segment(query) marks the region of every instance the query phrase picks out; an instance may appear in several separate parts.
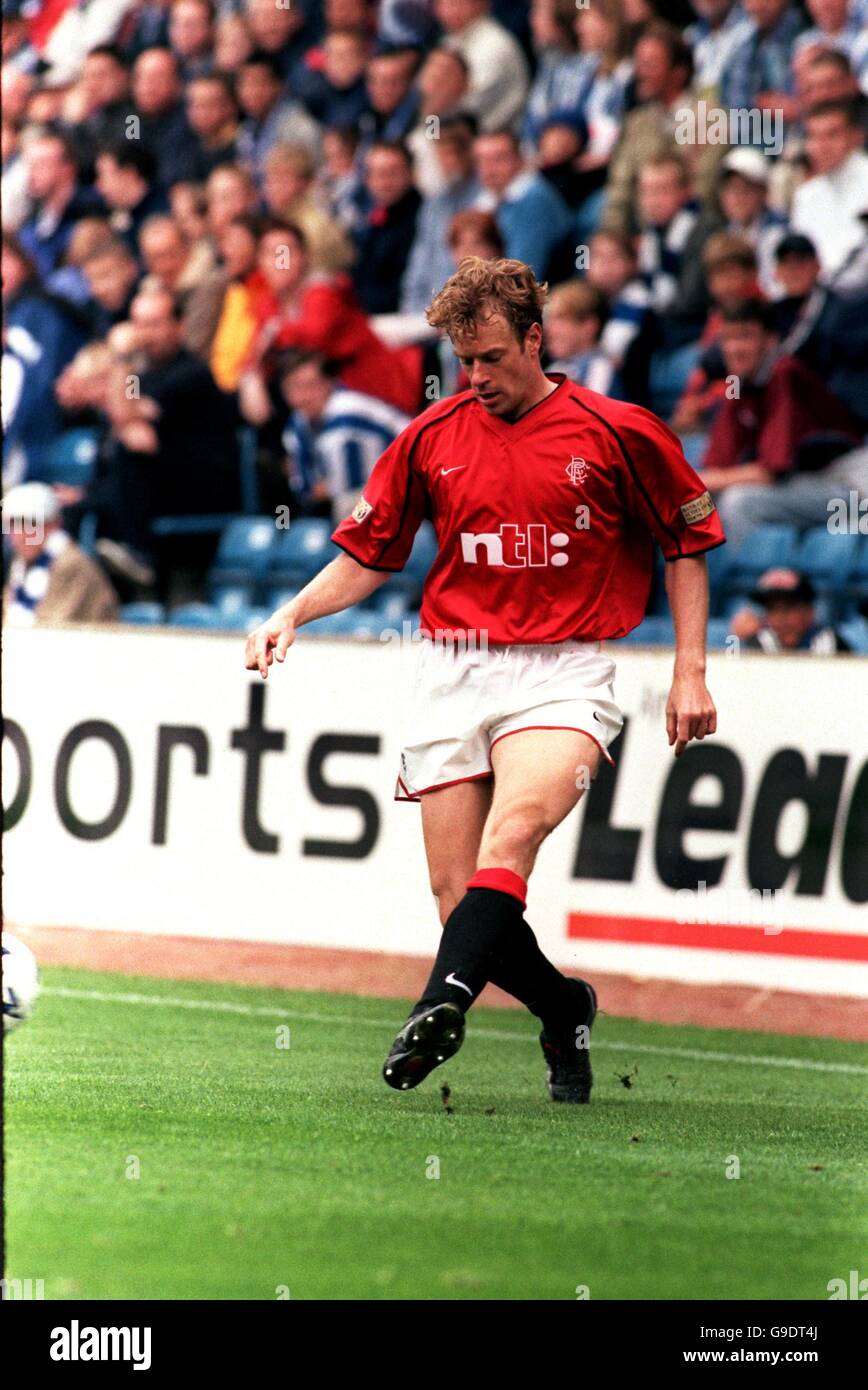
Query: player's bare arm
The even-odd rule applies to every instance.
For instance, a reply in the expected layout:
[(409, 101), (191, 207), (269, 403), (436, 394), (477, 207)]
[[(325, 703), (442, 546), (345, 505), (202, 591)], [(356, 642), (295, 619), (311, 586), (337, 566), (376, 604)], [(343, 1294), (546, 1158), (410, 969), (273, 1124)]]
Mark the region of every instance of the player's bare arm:
[(667, 595), (673, 616), (676, 637), (673, 680), (666, 707), (666, 727), (669, 745), (674, 745), (675, 756), (680, 757), (690, 740), (703, 738), (717, 730), (716, 710), (705, 681), (706, 659), (706, 631), (708, 608), (708, 584), (707, 567), (704, 555), (686, 557), (668, 562), (665, 575)]
[(274, 612), (269, 619), (247, 636), (245, 654), (246, 670), (259, 670), (263, 679), (267, 679), (268, 669), (275, 659), (282, 663), (299, 627), (318, 618), (344, 610), (364, 600), (387, 580), (389, 574), (365, 568), (343, 553), (318, 573), (310, 583), (289, 601)]

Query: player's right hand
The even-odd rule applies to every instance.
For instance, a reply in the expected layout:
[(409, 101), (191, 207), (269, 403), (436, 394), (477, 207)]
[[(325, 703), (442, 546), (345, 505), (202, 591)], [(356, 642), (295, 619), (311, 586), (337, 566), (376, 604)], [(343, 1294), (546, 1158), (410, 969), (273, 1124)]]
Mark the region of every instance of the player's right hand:
[(246, 642), (245, 657), (246, 670), (259, 670), (263, 679), (267, 679), (268, 669), (274, 659), (282, 663), (289, 648), (295, 640), (295, 625), (292, 619), (284, 614), (275, 613), (265, 622), (248, 635)]

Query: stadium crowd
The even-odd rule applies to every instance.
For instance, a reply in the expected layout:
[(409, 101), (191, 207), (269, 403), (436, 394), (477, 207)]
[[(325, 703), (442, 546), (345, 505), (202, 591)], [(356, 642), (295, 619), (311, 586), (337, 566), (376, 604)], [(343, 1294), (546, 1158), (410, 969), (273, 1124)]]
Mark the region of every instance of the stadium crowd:
[[(3, 0), (2, 96), (4, 532), (16, 542), (6, 562), (8, 622), (116, 616), (118, 600), (199, 598), (221, 528), (239, 514), (341, 519), (352, 508), (378, 455), (418, 410), (467, 384), (458, 361), (424, 317), (430, 298), (465, 256), (520, 258), (551, 286), (544, 327), (546, 366), (593, 390), (648, 406), (671, 424), (718, 504), (733, 550), (760, 527), (824, 528), (833, 506), (868, 519), (868, 0), (379, 0)], [(741, 624), (745, 637), (768, 650), (760, 609), (791, 596), (814, 614), (811, 582), (770, 555), (770, 580)], [(39, 536), (13, 537), (48, 488), (50, 523)], [(782, 646), (811, 645), (817, 618)]]

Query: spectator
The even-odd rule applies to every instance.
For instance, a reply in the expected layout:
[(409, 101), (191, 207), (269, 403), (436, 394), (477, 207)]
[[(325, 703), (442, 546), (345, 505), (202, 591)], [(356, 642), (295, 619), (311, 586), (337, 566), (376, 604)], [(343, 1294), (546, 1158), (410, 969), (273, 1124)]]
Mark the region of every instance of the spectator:
[(644, 28), (634, 53), (635, 77), (639, 105), (625, 117), (618, 144), (609, 166), (600, 225), (607, 230), (634, 231), (638, 223), (638, 189), (640, 173), (652, 159), (664, 154), (675, 155), (687, 161), (691, 192), (708, 203), (715, 189), (719, 163), (724, 151), (724, 146), (677, 142), (676, 120), (695, 112), (696, 104), (690, 90), (693, 73), (692, 52), (677, 30), (662, 21), (653, 21)]
[(140, 54), (133, 67), (132, 90), (136, 114), (139, 120), (139, 140), (155, 161), (157, 181), (165, 191), (175, 182), (196, 179), (196, 139), (187, 121), (182, 98), (182, 83), (176, 57), (168, 48), (151, 48)]
[(183, 332), (177, 300), (164, 290), (144, 290), (136, 296), (130, 311), (142, 364), (139, 380), (140, 395), (130, 400), (116, 391), (110, 409), (113, 432), (118, 443), (117, 467), (137, 471), (141, 493), (134, 510), (140, 531), (139, 553), (129, 554), (129, 546), (105, 536), (96, 541), (99, 555), (116, 572), (134, 579), (143, 553), (147, 556), (149, 522), (153, 516), (195, 513), (231, 513), (239, 507), (239, 484), (235, 416), (228, 399), (217, 388), (206, 365), (183, 348)]
[(39, 283), (34, 266), (15, 238), (4, 232), (2, 243), (2, 279), (4, 330), (2, 369), (3, 479), (5, 488), (27, 478), (39, 465), (62, 427), (52, 391), (52, 385), (84, 340), (84, 326), (68, 312), (68, 306), (46, 293)]
[(798, 35), (793, 46), (793, 61), (797, 64), (801, 56), (817, 50), (834, 50), (844, 53), (852, 65), (860, 50), (860, 41), (865, 35), (857, 13), (857, 6), (853, 0), (806, 0), (806, 7), (814, 25)]
[(489, 214), (473, 208), (469, 208), (454, 215), (447, 232), (447, 240), (451, 261), (449, 274), (453, 273), (466, 257), (475, 256), (485, 260), (504, 258), (504, 246), (496, 220)]
[(333, 363), (315, 353), (294, 353), (278, 369), (281, 392), (290, 412), (283, 438), (289, 484), (297, 507), (305, 514), (330, 515), (335, 524), (351, 513), (379, 456), (410, 421), (407, 415), (373, 396), (345, 388), (338, 379)]
[(733, 236), (726, 232), (718, 232), (711, 235), (705, 245), (702, 258), (708, 292), (713, 305), (700, 341), (701, 356), (689, 379), (672, 419), (672, 428), (679, 434), (689, 434), (705, 428), (724, 394), (726, 371), (720, 341), (724, 315), (730, 309), (736, 309), (747, 300), (759, 296), (755, 251), (745, 239)]
[(196, 290), (214, 269), (214, 257), (207, 243), (191, 244), (175, 219), (169, 215), (156, 215), (143, 224), (139, 240), (140, 250), (148, 275), (147, 288), (160, 288), (171, 293), (178, 301), (186, 330), (187, 309)]
[(59, 502), (46, 484), (31, 482), (12, 488), (2, 500), (3, 533), (9, 537), (13, 556), (4, 598), (4, 624), (11, 627), (45, 626), (77, 622), (86, 623), (112, 622), (118, 617), (118, 597), (101, 570), (61, 527)]
[(406, 145), (382, 141), (370, 146), (365, 159), (366, 216), (355, 232), (356, 261), (353, 278), (359, 299), (367, 314), (384, 314), (397, 312), (400, 300), (400, 281), (408, 261), (414, 238), (421, 200), (413, 182), (412, 160)]
[(185, 96), (187, 119), (195, 138), (194, 175), (196, 181), (205, 181), (214, 169), (221, 165), (233, 163), (237, 156), (238, 112), (231, 83), (222, 73), (203, 74), (189, 82)]
[(674, 408), (697, 361), (700, 338), (710, 304), (701, 261), (701, 251), (709, 230), (708, 220), (702, 217), (699, 206), (691, 199), (686, 167), (678, 155), (662, 154), (648, 161), (639, 177), (639, 212), (642, 225), (638, 254), (639, 272), (649, 292), (653, 314), (651, 344), (653, 352), (649, 382), (652, 409), (666, 419)]
[(572, 382), (604, 395), (612, 395), (617, 386), (611, 361), (600, 348), (600, 337), (606, 314), (606, 302), (604, 294), (586, 281), (576, 280), (558, 286), (551, 292), (546, 309), (544, 323), (544, 346), (551, 363), (547, 368), (548, 373), (563, 372)]
[(474, 206), (494, 214), (503, 237), (508, 258), (522, 260), (532, 267), (537, 278), (542, 281), (545, 277), (550, 259), (559, 244), (574, 234), (573, 220), (563, 199), (539, 172), (527, 167), (522, 158), (517, 137), (509, 130), (479, 135), (474, 150), (477, 177), (482, 189)]
[(791, 220), (793, 229), (807, 235), (817, 248), (824, 275), (832, 277), (842, 268), (853, 250), (864, 243), (866, 230), (859, 217), (868, 204), (868, 156), (862, 148), (863, 136), (853, 104), (846, 101), (829, 101), (815, 107), (806, 117), (806, 146), (811, 175), (796, 192), (793, 202)]
[(115, 324), (126, 319), (139, 276), (138, 262), (127, 244), (120, 238), (99, 241), (82, 261), (82, 271), (88, 288), (94, 329), (101, 337)]
[(319, 126), (298, 102), (285, 97), (279, 64), (273, 55), (255, 50), (244, 62), (238, 75), (237, 94), (243, 117), (238, 137), (238, 156), (256, 177), (260, 177), (265, 156), (278, 143), (300, 144), (306, 146), (316, 158), (319, 146)]
[(307, 242), (312, 267), (328, 272), (345, 270), (354, 262), (355, 254), (352, 244), (344, 229), (320, 207), (313, 195), (315, 163), (305, 146), (275, 145), (264, 159), (262, 193), (267, 213), (274, 217), (289, 221), (301, 228)]
[(805, 650), (813, 655), (830, 655), (849, 652), (851, 647), (834, 626), (822, 623), (817, 614), (815, 589), (809, 578), (792, 569), (777, 567), (766, 571), (760, 578), (754, 591), (750, 596), (752, 601), (763, 609), (763, 616), (755, 632), (744, 640), (744, 647), (772, 654)]
[(133, 252), (137, 253), (139, 233), (144, 222), (153, 214), (167, 211), (168, 203), (164, 192), (157, 183), (155, 160), (149, 148), (131, 141), (122, 141), (109, 150), (102, 152), (97, 158), (96, 186), (109, 212), (109, 219), (113, 231), (124, 239)]
[(253, 37), (246, 19), (240, 12), (223, 12), (222, 17), (218, 19), (215, 28), (214, 62), (215, 70), (229, 76), (234, 76), (253, 51), (255, 46)]
[(723, 108), (746, 110), (757, 108), (780, 113), (784, 121), (796, 119), (799, 113), (791, 61), (794, 44), (805, 24), (801, 9), (789, 0), (742, 0), (744, 10), (750, 21), (750, 28), (726, 63), (721, 78), (720, 96)]
[[(825, 522), (827, 501), (848, 495), (854, 479), (844, 458), (860, 437), (858, 425), (846, 407), (828, 391), (823, 382), (796, 359), (779, 355), (773, 309), (755, 299), (725, 313), (721, 341), (726, 372), (737, 382), (738, 393), (727, 393), (716, 415), (702, 467), (702, 476), (717, 501), (728, 539), (736, 548), (751, 529), (766, 522), (789, 522), (803, 527)], [(837, 456), (823, 467), (802, 472), (802, 467), (830, 454)], [(823, 445), (812, 455), (811, 445)]]
[(384, 400), (411, 415), (420, 403), (422, 388), (422, 349), (415, 347), (390, 349), (375, 335), (346, 275), (311, 275), (305, 242), (300, 230), (289, 225), (272, 225), (260, 239), (258, 262), (271, 294), (260, 307), (260, 331), (249, 365), (240, 382), (240, 406), (251, 423), (261, 425), (270, 418), (274, 407), (267, 395), (266, 359), (270, 348), (296, 348), (320, 352), (339, 363), (341, 378), (346, 386)]
[(448, 186), (448, 177), (441, 158), (441, 145), (446, 129), (454, 130), (466, 115), (466, 101), (468, 89), (468, 68), (462, 56), (457, 50), (437, 48), (430, 53), (421, 67), (417, 80), (419, 103), (418, 122), (408, 135), (406, 143), (413, 157), (416, 187), (422, 196), (427, 199), (445, 192)]
[(783, 293), (774, 303), (776, 327), (781, 339), (781, 350), (786, 355), (798, 356), (813, 370), (822, 370), (825, 361), (830, 321), (837, 306), (837, 300), (828, 287), (820, 283), (820, 265), (814, 244), (802, 234), (790, 232), (780, 240), (775, 253), (776, 279)]
[(770, 209), (766, 203), (770, 176), (770, 166), (760, 151), (741, 146), (730, 151), (722, 161), (719, 201), (727, 232), (747, 240), (755, 248), (760, 285), (764, 294), (770, 297), (777, 292), (774, 252), (786, 229), (786, 219), (783, 214)]
[(522, 116), (521, 136), (528, 155), (534, 152), (542, 128), (551, 117), (559, 113), (578, 109), (587, 82), (587, 61), (579, 49), (576, 27), (576, 7), (572, 0), (533, 0), (530, 9), (530, 24), (536, 60), (536, 72)]
[(81, 217), (98, 209), (98, 201), (91, 192), (79, 189), (78, 170), (74, 147), (69, 137), (56, 131), (49, 131), (33, 141), (26, 153), (28, 191), (35, 204), (35, 212), (21, 227), (19, 236), (22, 248), (33, 262), (40, 276), (46, 277), (60, 265), (75, 222)]
[(187, 239), (193, 244), (206, 240), (208, 235), (208, 216), (207, 193), (204, 185), (184, 182), (172, 186), (169, 197), (170, 210)]
[(360, 142), (358, 133), (354, 127), (341, 126), (325, 130), (323, 134), (322, 151), (322, 165), (318, 179), (318, 195), (325, 208), (336, 222), (347, 231), (351, 231), (358, 221), (362, 190), (362, 184), (356, 157)]
[(213, 377), (222, 391), (233, 392), (238, 389), (240, 378), (253, 348), (259, 327), (270, 303), (270, 294), (267, 283), (257, 264), (259, 239), (261, 232), (259, 218), (241, 217), (229, 223), (220, 233), (218, 244), (223, 265), (220, 274), (222, 289), (211, 334), (202, 341), (201, 353), (208, 356)]
[(574, 106), (568, 104), (561, 108), (561, 112), (574, 110), (586, 126), (588, 133), (587, 146), (580, 167), (585, 174), (592, 170), (604, 171), (617, 143), (627, 103), (628, 90), (633, 76), (633, 64), (629, 56), (631, 44), (622, 0), (596, 0), (595, 5), (579, 8), (574, 18), (583, 64), (583, 83)]
[(168, 25), (169, 44), (176, 58), (184, 82), (209, 74), (213, 70), (214, 12), (213, 0), (173, 0)]
[(403, 49), (374, 54), (368, 64), (366, 78), (367, 106), (357, 120), (361, 149), (364, 153), (372, 143), (382, 141), (391, 142), (404, 140), (417, 121), (419, 97), (414, 84), (419, 65), (419, 53), (413, 49)]
[(102, 148), (115, 144), (127, 135), (129, 128), (127, 123), (131, 113), (130, 96), (130, 74), (126, 59), (117, 47), (108, 45), (92, 50), (84, 60), (80, 81), (78, 85), (79, 112), (70, 124), (82, 164), (92, 167), (97, 152)]
[[(248, 0), (245, 7), (247, 24), (255, 49), (271, 59), (282, 84), (292, 77), (306, 50), (311, 44), (313, 36), (303, 5), (298, 4), (278, 5), (272, 0)], [(294, 138), (288, 135), (283, 137), (290, 140)]]
[(323, 47), (321, 68), (312, 71), (306, 68), (298, 78), (296, 86), (298, 95), (311, 115), (324, 127), (354, 124), (366, 108), (368, 102), (365, 75), (368, 58), (368, 43), (363, 33), (349, 28), (331, 29), (326, 36)]
[(474, 170), (473, 143), (474, 122), (464, 116), (443, 120), (438, 140), (432, 142), (442, 174), (443, 190), (438, 194), (424, 198), (419, 211), (415, 236), (401, 285), (400, 310), (406, 313), (422, 313), (430, 302), (432, 293), (439, 289), (455, 268), (447, 238), (455, 215), (472, 206), (480, 191)]
[(607, 304), (606, 320), (599, 343), (622, 382), (628, 397), (642, 401), (647, 395), (647, 352), (646, 336), (651, 315), (651, 296), (649, 288), (638, 274), (638, 261), (634, 243), (626, 234), (601, 230), (593, 236), (589, 247), (587, 281), (605, 295)]
[(459, 50), (467, 63), (470, 75), (470, 108), (477, 117), (481, 133), (513, 128), (524, 108), (529, 86), (528, 66), (520, 45), (512, 34), (492, 17), (490, 0), (435, 0), (435, 15), (446, 32), (445, 45)]
[(740, 0), (690, 0), (698, 20), (685, 31), (685, 37), (693, 52), (695, 71), (695, 87), (700, 98), (713, 102), (718, 99), (723, 70), (736, 49), (750, 34), (750, 21), (746, 18)]
[(256, 210), (257, 196), (256, 185), (249, 171), (237, 165), (221, 165), (212, 172), (207, 181), (206, 188), (208, 215), (208, 225), (212, 236), (218, 237), (234, 218), (252, 214)]
[(77, 222), (72, 231), (61, 266), (43, 282), (48, 293), (64, 301), (72, 307), (86, 311), (91, 299), (90, 287), (83, 269), (84, 263), (96, 249), (114, 241), (110, 225), (105, 219), (97, 217), (84, 217)]

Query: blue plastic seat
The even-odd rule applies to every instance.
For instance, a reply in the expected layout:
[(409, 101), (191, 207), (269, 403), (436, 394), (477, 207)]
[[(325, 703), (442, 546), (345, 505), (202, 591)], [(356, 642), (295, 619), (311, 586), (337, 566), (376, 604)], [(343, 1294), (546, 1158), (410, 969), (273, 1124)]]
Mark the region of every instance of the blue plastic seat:
[(390, 579), (386, 584), (376, 591), (366, 600), (361, 609), (366, 616), (370, 613), (375, 613), (394, 623), (398, 622), (408, 615), (408, 600), (409, 596), (406, 588)]
[(154, 601), (136, 601), (123, 606), (120, 613), (120, 619), (122, 623), (141, 625), (154, 625), (163, 624), (166, 620), (165, 610), (162, 604)]
[(839, 630), (841, 634), (855, 652), (868, 656), (868, 619), (860, 616), (841, 624)]
[(813, 527), (803, 536), (796, 549), (793, 563), (795, 568), (810, 577), (817, 589), (839, 593), (843, 593), (854, 566), (859, 537), (855, 534), (830, 532), (825, 526)]
[(762, 525), (746, 536), (737, 552), (731, 559), (724, 587), (728, 592), (739, 589), (750, 590), (763, 572), (773, 567), (793, 565), (797, 539), (796, 528), (791, 525)]
[(715, 617), (708, 620), (707, 643), (708, 650), (719, 650), (726, 649), (730, 635), (730, 621), (726, 618)]
[(168, 620), (169, 626), (216, 630), (225, 629), (227, 625), (225, 617), (212, 605), (196, 602), (179, 605), (169, 615)]
[(277, 534), (273, 518), (269, 516), (235, 518), (226, 526), (221, 535), (214, 563), (209, 576), (209, 590), (213, 591), (218, 586), (252, 583), (264, 575), (274, 548)]
[(85, 488), (90, 481), (99, 448), (100, 432), (92, 429), (77, 428), (65, 431), (55, 439), (41, 465), (35, 472), (41, 480), (50, 483)]
[(211, 590), (210, 597), (212, 605), (227, 618), (231, 618), (249, 609), (253, 603), (253, 584), (215, 584)]
[(269, 555), (267, 582), (270, 588), (278, 587), (298, 588), (304, 585), (330, 561), (342, 552), (331, 540), (332, 524), (324, 518), (302, 517), (291, 523), (288, 528), (276, 531), (274, 548)]

